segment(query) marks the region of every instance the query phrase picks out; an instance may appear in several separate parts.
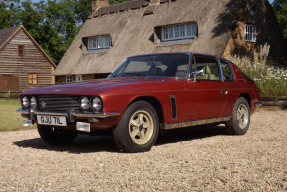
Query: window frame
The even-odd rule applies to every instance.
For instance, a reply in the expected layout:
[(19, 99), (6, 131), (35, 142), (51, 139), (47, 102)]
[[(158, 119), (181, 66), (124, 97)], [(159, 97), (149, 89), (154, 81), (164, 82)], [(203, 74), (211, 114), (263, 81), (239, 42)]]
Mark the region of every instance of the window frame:
[[(245, 41), (248, 42), (256, 42), (257, 38), (256, 37), (256, 25), (251, 23), (246, 23), (245, 26), (244, 31), (245, 29), (245, 34), (244, 32), (245, 37)], [(251, 28), (251, 33), (249, 29), (249, 28)], [(250, 36), (251, 38), (251, 39), (249, 38)]]
[[(36, 73), (29, 73), (28, 76), (28, 84), (31, 85), (38, 85), (38, 74)], [(37, 77), (34, 77), (35, 76)]]
[[(196, 72), (198, 69), (196, 57), (200, 57), (207, 58), (214, 60), (217, 66), (218, 74), (219, 79), (215, 80), (205, 79), (199, 79), (197, 80), (204, 81), (211, 81), (215, 82), (218, 81), (222, 81), (223, 77), (222, 71), (221, 64), (218, 57), (216, 57), (205, 55), (192, 55), (192, 61), (191, 65), (195, 65)], [(191, 73), (193, 70), (192, 71), (193, 67), (194, 66), (191, 66)]]
[[(112, 48), (112, 39), (110, 35), (102, 35), (98, 36), (88, 37), (88, 47), (87, 45), (88, 50), (92, 50), (109, 49), (111, 46)], [(103, 41), (104, 46), (100, 46), (100, 42)], [(92, 45), (93, 44), (96, 43), (96, 47), (90, 45)], [(108, 40), (106, 39), (104, 39), (104, 42), (102, 38), (106, 38), (107, 36)], [(93, 41), (92, 40), (97, 42), (91, 42), (89, 41)]]
[[(227, 82), (234, 82), (235, 80), (234, 70), (233, 69), (230, 63), (230, 62), (227, 61), (220, 58), (219, 60), (220, 64), (222, 79), (222, 81)], [(232, 80), (224, 80), (224, 76), (223, 72), (222, 63), (227, 64), (225, 65), (229, 66), (230, 69), (232, 74)]]
[[(25, 54), (25, 45), (18, 45), (18, 56), (24, 56)], [(20, 53), (21, 47), (22, 49), (22, 53)]]
[[(198, 30), (198, 26), (197, 23), (193, 22), (189, 22), (191, 23), (173, 24), (175, 25), (162, 26), (161, 29), (161, 40), (162, 42), (178, 40), (189, 39), (193, 39), (196, 37), (197, 37)], [(166, 39), (164, 34), (169, 33), (170, 28), (172, 31), (173, 37), (169, 37), (169, 35), (169, 34), (166, 35), (168, 36)], [(191, 25), (191, 35), (188, 35), (188, 30), (187, 26), (190, 25)], [(176, 34), (177, 32), (179, 36), (177, 37), (176, 38)], [(182, 30), (182, 27), (184, 27), (184, 30)], [(180, 34), (184, 32), (184, 35)], [(195, 26), (194, 28), (192, 27)], [(165, 30), (166, 28), (166, 32)]]
[(75, 81), (75, 76), (73, 75), (66, 75), (66, 83), (71, 83)]

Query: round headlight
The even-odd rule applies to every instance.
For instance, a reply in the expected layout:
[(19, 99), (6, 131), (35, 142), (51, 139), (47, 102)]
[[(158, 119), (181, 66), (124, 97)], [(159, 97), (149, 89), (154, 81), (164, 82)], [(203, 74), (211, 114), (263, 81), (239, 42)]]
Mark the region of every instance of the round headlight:
[(22, 98), (22, 105), (24, 108), (28, 108), (29, 106), (29, 101), (27, 97), (25, 96), (23, 97)]
[(92, 99), (92, 108), (96, 111), (100, 111), (102, 107), (102, 102), (100, 98), (98, 97), (96, 97)]
[(32, 107), (37, 107), (37, 101), (35, 97), (33, 96), (32, 98), (31, 96), (30, 103)]
[(89, 103), (89, 99), (86, 97), (82, 97), (80, 100), (80, 105), (83, 110), (88, 110), (90, 106)]

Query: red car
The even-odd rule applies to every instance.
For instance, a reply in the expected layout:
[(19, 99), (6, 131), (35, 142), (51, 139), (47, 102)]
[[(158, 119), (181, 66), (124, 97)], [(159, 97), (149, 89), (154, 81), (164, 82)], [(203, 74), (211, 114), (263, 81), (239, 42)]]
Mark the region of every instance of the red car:
[(227, 131), (234, 135), (242, 135), (247, 132), (250, 122), (250, 115), (254, 113), (259, 103), (260, 92), (257, 86), (234, 64), (226, 59), (214, 56), (195, 53), (165, 53), (161, 54), (140, 55), (127, 58), (107, 79), (100, 79), (92, 81), (61, 85), (56, 85), (28, 90), (20, 95), (22, 109), (16, 110), (29, 120), (23, 120), (23, 125), (29, 126), (34, 123), (38, 123), (38, 131), (42, 139), (50, 144), (58, 145), (71, 143), (79, 133), (87, 133), (91, 135), (99, 134), (104, 131), (108, 131), (113, 134), (114, 139), (119, 148), (128, 152), (141, 152), (150, 150), (156, 141), (159, 131), (199, 125), (212, 125), (225, 123)]

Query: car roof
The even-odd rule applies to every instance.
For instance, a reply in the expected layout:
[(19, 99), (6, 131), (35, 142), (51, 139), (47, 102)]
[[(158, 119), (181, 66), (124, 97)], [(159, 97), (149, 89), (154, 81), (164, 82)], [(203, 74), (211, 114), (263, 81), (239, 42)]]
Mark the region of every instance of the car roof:
[(203, 53), (191, 52), (169, 52), (165, 53), (155, 53), (147, 54), (137, 55), (129, 57), (130, 58), (136, 57), (147, 56), (165, 55), (171, 55), (175, 54), (173, 55), (179, 54), (190, 55), (190, 56), (194, 55), (198, 55), (207, 56), (214, 57), (224, 60), (228, 62), (232, 62), (231, 61), (225, 58), (219, 56), (208, 54)]

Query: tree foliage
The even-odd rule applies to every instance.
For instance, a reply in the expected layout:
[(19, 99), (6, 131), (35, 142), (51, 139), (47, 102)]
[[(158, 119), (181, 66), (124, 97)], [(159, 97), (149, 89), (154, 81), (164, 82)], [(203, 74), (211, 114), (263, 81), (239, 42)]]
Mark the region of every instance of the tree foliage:
[(275, 0), (273, 3), (274, 10), (279, 23), (280, 27), (282, 30), (285, 40), (286, 46), (287, 44), (287, 0)]

